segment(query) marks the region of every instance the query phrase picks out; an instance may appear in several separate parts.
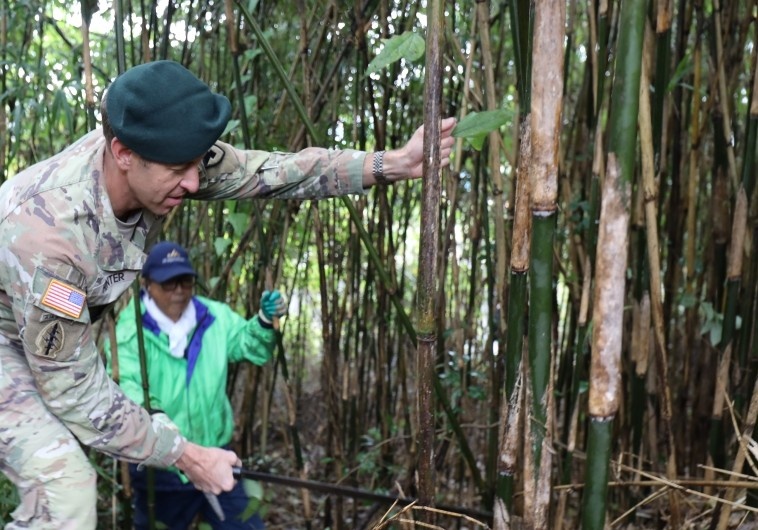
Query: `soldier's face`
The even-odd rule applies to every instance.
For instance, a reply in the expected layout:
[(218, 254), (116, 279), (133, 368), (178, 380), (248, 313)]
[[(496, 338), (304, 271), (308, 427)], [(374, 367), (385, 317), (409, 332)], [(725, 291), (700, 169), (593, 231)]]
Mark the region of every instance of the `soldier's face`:
[(199, 186), (199, 166), (201, 158), (182, 165), (168, 165), (141, 160), (132, 166), (131, 170), (128, 174), (128, 183), (131, 190), (140, 206), (149, 210), (158, 215), (165, 215), (180, 204), (186, 195), (197, 191)]

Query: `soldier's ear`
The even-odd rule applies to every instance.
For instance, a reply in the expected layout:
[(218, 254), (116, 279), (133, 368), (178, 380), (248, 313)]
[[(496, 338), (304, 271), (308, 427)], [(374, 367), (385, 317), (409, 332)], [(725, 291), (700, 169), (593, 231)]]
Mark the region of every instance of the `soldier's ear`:
[(118, 138), (114, 137), (111, 141), (111, 152), (118, 167), (122, 170), (128, 169), (133, 159), (133, 151), (120, 141)]

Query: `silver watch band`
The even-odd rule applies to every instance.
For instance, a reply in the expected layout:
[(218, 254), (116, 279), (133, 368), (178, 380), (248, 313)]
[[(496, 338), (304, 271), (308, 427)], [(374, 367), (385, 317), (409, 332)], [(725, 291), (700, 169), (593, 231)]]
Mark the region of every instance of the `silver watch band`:
[(383, 160), (385, 151), (381, 150), (374, 153), (373, 158), (372, 173), (375, 180), (377, 184), (381, 184), (385, 185), (389, 183), (389, 181), (384, 174), (383, 169)]

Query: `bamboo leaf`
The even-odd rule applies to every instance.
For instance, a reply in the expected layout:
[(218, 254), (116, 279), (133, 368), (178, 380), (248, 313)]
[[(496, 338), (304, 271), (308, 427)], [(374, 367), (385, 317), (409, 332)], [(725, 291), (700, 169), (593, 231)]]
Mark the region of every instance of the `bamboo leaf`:
[(478, 150), (482, 148), (484, 141), (489, 133), (498, 129), (512, 119), (512, 111), (505, 109), (498, 109), (494, 110), (481, 112), (471, 112), (457, 125), (453, 131), (453, 137), (467, 138), (474, 148)]
[(668, 84), (667, 83), (666, 92), (668, 93), (672, 91), (682, 79), (686, 76), (692, 71), (693, 68), (692, 57), (687, 53), (679, 63)]
[(57, 90), (55, 93), (52, 108), (52, 119), (53, 123), (57, 123), (60, 118), (66, 130), (69, 134), (73, 134), (74, 128), (73, 111), (63, 90)]
[(249, 222), (250, 218), (249, 214), (245, 213), (237, 213), (228, 214), (227, 218), (233, 229), (235, 235), (239, 235), (243, 234)]
[(384, 44), (382, 49), (369, 64), (367, 68), (366, 74), (375, 73), (395, 62), (402, 59), (412, 62), (417, 60), (423, 56), (425, 51), (425, 43), (422, 37), (412, 32), (407, 32), (387, 39), (383, 39)]
[(228, 248), (232, 243), (231, 239), (223, 237), (217, 237), (214, 241), (214, 248), (217, 256), (221, 256)]
[(264, 499), (264, 492), (262, 486), (260, 482), (248, 479), (243, 479), (243, 487), (247, 496), (250, 498), (254, 498), (260, 500)]
[(240, 120), (236, 119), (231, 119), (227, 124), (224, 131), (223, 135), (226, 135), (231, 132), (235, 130), (239, 127), (240, 123)]

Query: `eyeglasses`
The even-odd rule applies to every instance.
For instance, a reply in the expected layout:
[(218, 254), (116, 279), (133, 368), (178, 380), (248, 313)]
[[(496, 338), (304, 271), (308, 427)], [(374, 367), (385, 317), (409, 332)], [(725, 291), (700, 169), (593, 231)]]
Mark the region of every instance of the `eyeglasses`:
[(194, 287), (195, 283), (195, 277), (190, 275), (185, 276), (181, 276), (173, 278), (164, 282), (159, 283), (162, 290), (168, 292), (175, 291), (179, 285), (185, 290), (190, 290)]

